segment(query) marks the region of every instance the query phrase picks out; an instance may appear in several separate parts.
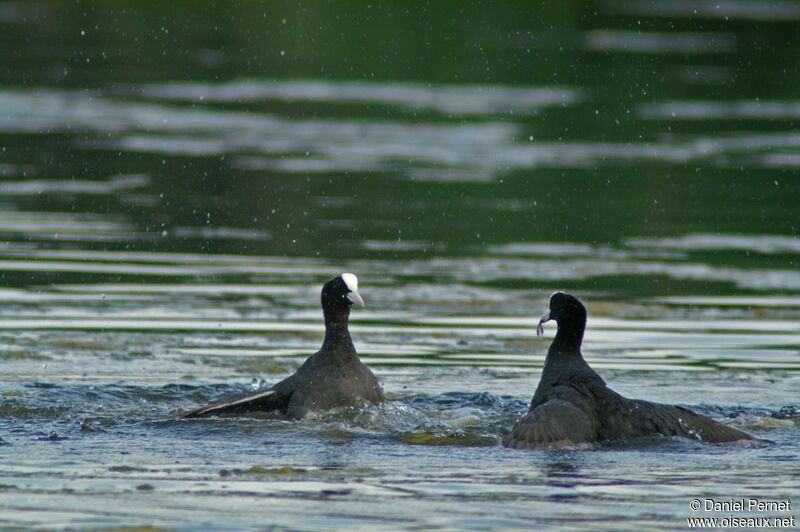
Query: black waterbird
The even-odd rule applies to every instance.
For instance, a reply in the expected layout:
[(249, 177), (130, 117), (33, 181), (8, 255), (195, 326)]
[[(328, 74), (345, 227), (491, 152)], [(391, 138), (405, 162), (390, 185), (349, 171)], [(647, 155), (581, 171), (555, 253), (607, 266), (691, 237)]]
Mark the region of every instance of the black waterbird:
[(309, 412), (356, 404), (360, 402), (381, 403), (384, 399), (380, 384), (369, 368), (359, 359), (347, 326), (352, 305), (365, 306), (358, 292), (358, 279), (353, 273), (344, 273), (326, 282), (322, 289), (321, 300), (326, 328), (324, 341), (319, 351), (309, 357), (293, 374), (265, 391), (232, 400), (226, 400), (193, 410), (180, 417), (191, 418), (219, 415), (278, 411), (291, 418), (301, 418)]
[(748, 434), (682, 407), (626, 398), (611, 390), (600, 376), (587, 364), (580, 352), (587, 318), (583, 304), (573, 296), (557, 291), (550, 298), (550, 312), (541, 317), (537, 333), (542, 334), (544, 322), (555, 320), (558, 326), (557, 333), (548, 351), (541, 379), (533, 397), (529, 410), (503, 439), (503, 444), (510, 448), (563, 447), (621, 438), (657, 435), (680, 436), (713, 443), (755, 439)]

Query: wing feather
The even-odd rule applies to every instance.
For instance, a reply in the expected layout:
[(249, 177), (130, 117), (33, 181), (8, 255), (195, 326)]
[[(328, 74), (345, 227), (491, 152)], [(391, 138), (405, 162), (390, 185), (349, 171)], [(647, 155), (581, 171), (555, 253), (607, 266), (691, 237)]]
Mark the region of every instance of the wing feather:
[(604, 429), (601, 433), (601, 438), (611, 438), (616, 435), (645, 436), (660, 434), (666, 436), (681, 436), (709, 443), (719, 443), (755, 439), (751, 436), (740, 430), (723, 424), (711, 418), (694, 412), (683, 407), (621, 398), (603, 406), (605, 418)]
[(235, 399), (228, 399), (217, 402), (210, 405), (193, 410), (179, 417), (184, 418), (192, 418), (205, 417), (215, 415), (238, 414), (257, 411), (262, 412), (268, 412), (276, 410), (284, 410), (288, 401), (288, 397), (279, 393), (274, 389), (270, 389), (259, 393)]
[(573, 404), (563, 400), (554, 399), (544, 403), (528, 412), (503, 439), (503, 443), (506, 447), (519, 449), (530, 448), (565, 447), (590, 442), (595, 439), (594, 430), (588, 417), (580, 408)]

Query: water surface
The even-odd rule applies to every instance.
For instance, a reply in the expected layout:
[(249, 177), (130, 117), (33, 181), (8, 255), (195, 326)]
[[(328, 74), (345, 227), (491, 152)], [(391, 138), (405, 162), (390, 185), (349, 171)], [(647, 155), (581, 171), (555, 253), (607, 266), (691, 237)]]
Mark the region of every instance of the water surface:
[[(239, 6), (205, 3), (115, 7), (92, 1), (70, 6), (47, 2), (0, 4), (0, 523), (21, 527), (73, 528), (348, 529), (683, 528), (693, 497), (787, 499), (799, 493), (800, 273), (797, 100), (800, 5), (787, 2), (621, 2), (534, 8), (522, 1), (500, 9), (455, 3), (421, 7), (286, 3)], [(584, 299), (591, 315), (583, 354), (615, 390), (632, 397), (684, 405), (774, 443), (720, 446), (661, 438), (574, 450), (517, 452), (503, 450), (499, 439), (525, 410), (539, 377), (553, 327), (537, 339), (534, 326), (555, 289), (569, 290)], [(361, 357), (373, 368), (390, 400), (385, 405), (316, 414), (298, 424), (269, 416), (177, 421), (174, 415), (205, 402), (268, 385), (288, 375), (321, 344), (320, 286), (343, 270), (357, 273), (367, 308), (354, 310), (351, 328)]]

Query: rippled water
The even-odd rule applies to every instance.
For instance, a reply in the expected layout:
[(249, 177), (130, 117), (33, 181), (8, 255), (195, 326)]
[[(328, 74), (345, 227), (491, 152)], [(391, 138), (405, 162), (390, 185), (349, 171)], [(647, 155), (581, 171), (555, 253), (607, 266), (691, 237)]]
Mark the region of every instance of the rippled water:
[[(693, 497), (796, 499), (800, 452), (800, 268), (797, 101), (798, 4), (737, 2), (617, 2), (535, 12), (523, 1), (501, 10), (472, 6), (429, 7), (412, 17), (400, 4), (380, 12), (307, 5), (127, 6), (124, 15), (104, 3), (0, 3), (0, 461), (0, 523), (11, 526), (338, 529), (684, 528)], [(531, 399), (553, 331), (538, 339), (534, 327), (556, 288), (584, 298), (590, 314), (584, 354), (614, 389), (628, 396), (689, 406), (773, 443), (762, 445), (711, 446), (668, 439), (622, 442), (580, 450), (513, 452), (498, 444)], [(267, 385), (289, 375), (322, 341), (319, 286), (342, 270), (358, 273), (367, 307), (354, 311), (352, 329), (358, 351), (384, 384), (386, 405), (315, 414), (299, 423), (258, 415), (229, 419), (175, 420), (175, 414), (205, 402)]]

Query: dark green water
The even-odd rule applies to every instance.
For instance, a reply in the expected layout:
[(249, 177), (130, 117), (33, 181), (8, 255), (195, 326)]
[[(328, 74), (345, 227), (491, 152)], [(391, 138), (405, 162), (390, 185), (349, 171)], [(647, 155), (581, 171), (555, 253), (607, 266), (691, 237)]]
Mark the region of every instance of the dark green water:
[[(228, 2), (0, 2), (0, 498), (0, 524), (21, 527), (229, 529), (336, 529), (685, 528), (693, 497), (797, 499), (800, 362), (800, 128), (800, 2), (726, 2), (484, 3)], [(584, 354), (614, 389), (632, 397), (683, 404), (776, 443), (764, 447), (718, 447), (668, 439), (574, 451), (512, 452), (499, 446), (499, 437), (525, 409), (536, 384), (552, 330), (537, 340), (534, 326), (556, 288), (584, 298), (590, 314)], [(259, 418), (174, 422), (176, 411), (282, 379), (321, 344), (320, 284), (342, 271), (357, 272), (368, 307), (353, 314), (355, 344), (392, 399), (382, 408), (320, 414), (299, 423)]]

